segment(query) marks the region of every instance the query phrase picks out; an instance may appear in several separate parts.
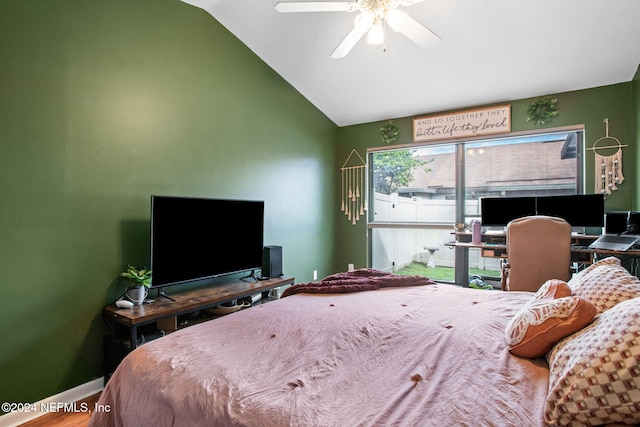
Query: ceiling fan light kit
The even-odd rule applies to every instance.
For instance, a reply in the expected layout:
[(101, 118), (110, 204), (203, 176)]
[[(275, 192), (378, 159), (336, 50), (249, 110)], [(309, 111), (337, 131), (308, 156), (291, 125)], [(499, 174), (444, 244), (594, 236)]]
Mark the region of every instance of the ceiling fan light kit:
[(385, 20), (391, 28), (397, 31), (401, 28), (405, 21), (407, 17), (407, 13), (397, 9), (393, 9), (386, 13)]
[(354, 21), (355, 26), (364, 31), (366, 31), (373, 25), (376, 18), (374, 13), (371, 11), (364, 11), (357, 15)]
[(384, 44), (384, 23), (394, 30), (399, 32), (424, 49), (432, 48), (441, 38), (416, 21), (403, 11), (398, 9), (399, 6), (410, 6), (423, 0), (358, 0), (354, 2), (280, 2), (275, 5), (276, 10), (283, 13), (298, 12), (351, 12), (360, 11), (354, 20), (354, 27), (331, 54), (331, 58), (341, 58), (347, 55), (362, 37), (367, 33), (367, 42), (371, 44)]
[(378, 21), (372, 25), (368, 31), (367, 36), (367, 42), (370, 44), (384, 44), (384, 31), (381, 23)]

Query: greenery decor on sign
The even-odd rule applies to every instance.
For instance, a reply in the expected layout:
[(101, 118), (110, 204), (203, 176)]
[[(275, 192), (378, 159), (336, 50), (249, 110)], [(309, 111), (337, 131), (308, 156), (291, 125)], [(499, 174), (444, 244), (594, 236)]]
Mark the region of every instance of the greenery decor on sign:
[(398, 126), (393, 123), (393, 120), (391, 120), (380, 128), (380, 133), (381, 141), (386, 144), (391, 144), (397, 141), (399, 134), (399, 130)]
[(537, 101), (530, 104), (528, 108), (528, 115), (527, 122), (531, 121), (536, 125), (542, 125), (549, 122), (558, 114), (557, 99), (547, 96), (537, 100)]

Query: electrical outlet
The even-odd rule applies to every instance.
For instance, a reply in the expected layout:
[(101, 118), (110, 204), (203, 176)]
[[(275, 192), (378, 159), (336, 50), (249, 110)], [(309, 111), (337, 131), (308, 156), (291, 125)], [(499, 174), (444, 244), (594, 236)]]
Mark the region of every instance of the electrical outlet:
[(313, 280), (317, 280), (318, 278), (318, 274), (317, 270), (314, 270), (313, 273)]
[(348, 265), (348, 270), (349, 272), (354, 271), (354, 264), (350, 263)]

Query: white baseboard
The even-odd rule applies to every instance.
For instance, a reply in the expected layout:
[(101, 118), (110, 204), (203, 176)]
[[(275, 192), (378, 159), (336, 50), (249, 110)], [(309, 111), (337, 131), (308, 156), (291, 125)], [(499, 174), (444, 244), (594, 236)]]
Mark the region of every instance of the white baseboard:
[[(0, 426), (15, 427), (39, 417), (47, 414), (49, 408), (53, 409), (58, 405), (71, 404), (102, 391), (104, 387), (104, 378), (99, 378), (83, 384), (37, 402), (30, 404), (29, 410), (22, 411), (18, 410), (0, 416)], [(69, 409), (77, 411), (82, 411), (87, 408), (77, 407), (69, 407)]]

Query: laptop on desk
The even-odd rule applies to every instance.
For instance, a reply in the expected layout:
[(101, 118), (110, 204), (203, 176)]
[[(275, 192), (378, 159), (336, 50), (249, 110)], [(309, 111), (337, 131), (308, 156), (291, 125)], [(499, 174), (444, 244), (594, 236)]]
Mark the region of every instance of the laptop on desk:
[(640, 235), (632, 234), (628, 234), (628, 212), (610, 212), (605, 215), (605, 233), (587, 247), (590, 249), (596, 249), (618, 251), (627, 251), (640, 241)]
[(606, 234), (601, 236), (595, 241), (589, 245), (589, 249), (596, 249), (618, 251), (627, 251), (635, 245), (640, 241), (640, 236), (628, 235), (610, 235)]

